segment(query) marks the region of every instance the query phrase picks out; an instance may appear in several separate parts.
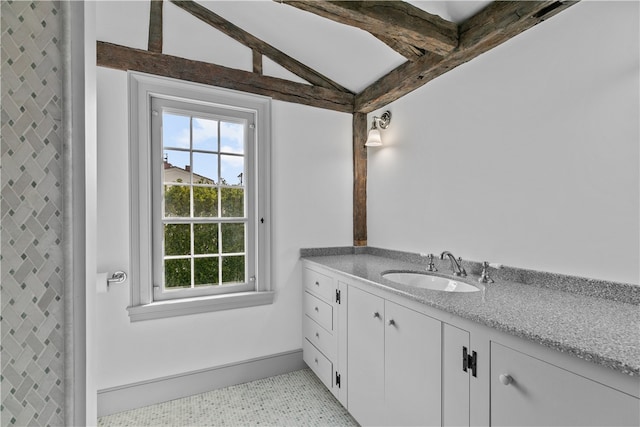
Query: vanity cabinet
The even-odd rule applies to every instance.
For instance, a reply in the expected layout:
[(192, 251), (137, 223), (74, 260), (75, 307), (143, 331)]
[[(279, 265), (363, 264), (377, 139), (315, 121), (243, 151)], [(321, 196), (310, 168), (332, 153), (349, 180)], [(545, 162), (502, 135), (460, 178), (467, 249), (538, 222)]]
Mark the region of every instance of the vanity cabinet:
[(495, 342), (491, 342), (491, 373), (490, 388), (491, 426), (502, 426), (534, 425), (539, 426), (640, 426), (640, 400), (622, 392), (602, 384)]
[(303, 281), (304, 285), (303, 300), (303, 359), (323, 383), (346, 408), (346, 387), (342, 387), (343, 369), (346, 373), (346, 330), (341, 332), (345, 325), (346, 305), (342, 295), (346, 295), (346, 285), (329, 275), (311, 268), (304, 268), (303, 273)]
[(304, 276), (303, 357), (308, 365), (361, 425), (425, 425), (459, 426), (482, 425), (504, 426), (545, 425), (583, 426), (592, 425), (640, 425), (640, 382), (637, 377), (632, 377), (434, 308), (316, 264), (305, 262)]
[(361, 425), (441, 425), (441, 420), (441, 323), (432, 318), (350, 285), (348, 289), (348, 357), (349, 411)]

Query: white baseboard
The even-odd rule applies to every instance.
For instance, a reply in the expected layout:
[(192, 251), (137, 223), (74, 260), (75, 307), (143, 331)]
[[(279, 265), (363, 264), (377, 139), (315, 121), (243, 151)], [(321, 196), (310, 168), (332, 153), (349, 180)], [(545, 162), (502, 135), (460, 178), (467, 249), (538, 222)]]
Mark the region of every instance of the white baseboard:
[(267, 356), (200, 370), (99, 390), (97, 396), (98, 417), (180, 398), (225, 387), (244, 383), (306, 368), (302, 355), (302, 349)]

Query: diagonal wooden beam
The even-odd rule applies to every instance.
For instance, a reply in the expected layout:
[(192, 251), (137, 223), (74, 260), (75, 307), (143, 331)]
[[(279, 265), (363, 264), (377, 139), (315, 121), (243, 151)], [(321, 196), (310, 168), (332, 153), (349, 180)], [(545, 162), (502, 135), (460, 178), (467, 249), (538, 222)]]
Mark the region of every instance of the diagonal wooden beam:
[(163, 44), (163, 0), (150, 0), (150, 17), (149, 24), (148, 51), (161, 53)]
[(353, 112), (354, 95), (331, 89), (299, 83), (242, 70), (234, 69), (217, 65), (118, 45), (105, 42), (97, 41), (97, 65), (126, 71), (130, 70), (231, 89), (272, 97), (273, 99), (307, 105), (325, 109), (349, 113)]
[(171, 2), (206, 23), (238, 41), (248, 47), (261, 53), (286, 69), (312, 84), (326, 88), (336, 90), (347, 93), (352, 93), (347, 89), (309, 67), (305, 65), (265, 42), (245, 31), (206, 8), (190, 0), (171, 0)]
[[(429, 13), (408, 3), (401, 1), (384, 1), (370, 0), (366, 1), (284, 0), (283, 2), (292, 6), (338, 22), (365, 30), (377, 37), (387, 40), (391, 39), (400, 44), (414, 47), (420, 50), (432, 52), (444, 56), (458, 46), (458, 29), (456, 24)], [(406, 55), (406, 48), (391, 46), (402, 54)]]
[(418, 48), (412, 45), (407, 44), (387, 36), (378, 34), (375, 37), (397, 52), (410, 61), (414, 61), (418, 59), (423, 56), (426, 52), (424, 49)]
[(460, 25), (460, 45), (445, 58), (430, 54), (426, 54), (417, 61), (404, 63), (369, 86), (356, 96), (355, 111), (366, 113), (376, 110), (420, 87), (439, 76), (497, 46), (571, 6), (578, 1), (555, 1), (495, 1)]

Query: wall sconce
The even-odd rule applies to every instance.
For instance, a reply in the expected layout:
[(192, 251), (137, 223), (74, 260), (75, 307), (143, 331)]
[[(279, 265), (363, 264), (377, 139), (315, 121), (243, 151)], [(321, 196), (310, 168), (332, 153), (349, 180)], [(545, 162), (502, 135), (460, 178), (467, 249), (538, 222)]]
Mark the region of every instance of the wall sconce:
[(370, 129), (368, 135), (365, 146), (370, 147), (374, 147), (381, 146), (382, 144), (381, 134), (379, 129), (386, 129), (389, 124), (391, 119), (391, 115), (390, 111), (386, 111), (379, 117), (373, 117), (373, 121)]

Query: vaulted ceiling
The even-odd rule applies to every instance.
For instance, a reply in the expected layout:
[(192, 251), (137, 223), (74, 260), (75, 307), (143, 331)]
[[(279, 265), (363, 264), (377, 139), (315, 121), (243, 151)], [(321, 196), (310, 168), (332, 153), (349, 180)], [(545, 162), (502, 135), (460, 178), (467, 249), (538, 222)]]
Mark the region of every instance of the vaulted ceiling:
[[(137, 71), (269, 96), (275, 99), (353, 114), (353, 238), (355, 246), (367, 245), (366, 183), (367, 179), (367, 152), (364, 146), (367, 132), (367, 114), (390, 103), (573, 5), (577, 1), (478, 1), (470, 2), (448, 1), (328, 1), (324, 0), (232, 1), (152, 0), (142, 8), (143, 17), (129, 16), (113, 9), (114, 17), (105, 24), (116, 26), (129, 23), (133, 29), (146, 28), (137, 40), (130, 40), (131, 31), (125, 31), (125, 39), (119, 40), (119, 31), (109, 28), (106, 40), (98, 33), (97, 62), (100, 66)], [(167, 35), (177, 32), (192, 35), (190, 44), (177, 44)], [(246, 62), (230, 56), (238, 47), (248, 53)], [(103, 2), (100, 6), (113, 5), (120, 2)], [(209, 32), (202, 36), (203, 25)]]
[[(393, 101), (567, 8), (576, 1), (331, 1), (317, 0), (307, 1), (202, 1), (154, 0), (149, 2), (144, 20), (149, 23), (147, 43), (133, 48), (132, 44), (98, 38), (98, 65), (147, 72), (271, 96), (277, 99), (341, 111), (368, 113)], [(252, 58), (250, 67), (230, 67), (214, 60), (197, 58), (171, 46), (171, 40), (162, 41), (167, 29), (178, 19), (190, 23), (180, 31), (197, 31), (198, 25), (212, 28), (251, 50)], [(210, 43), (210, 49), (215, 49), (215, 43)]]

